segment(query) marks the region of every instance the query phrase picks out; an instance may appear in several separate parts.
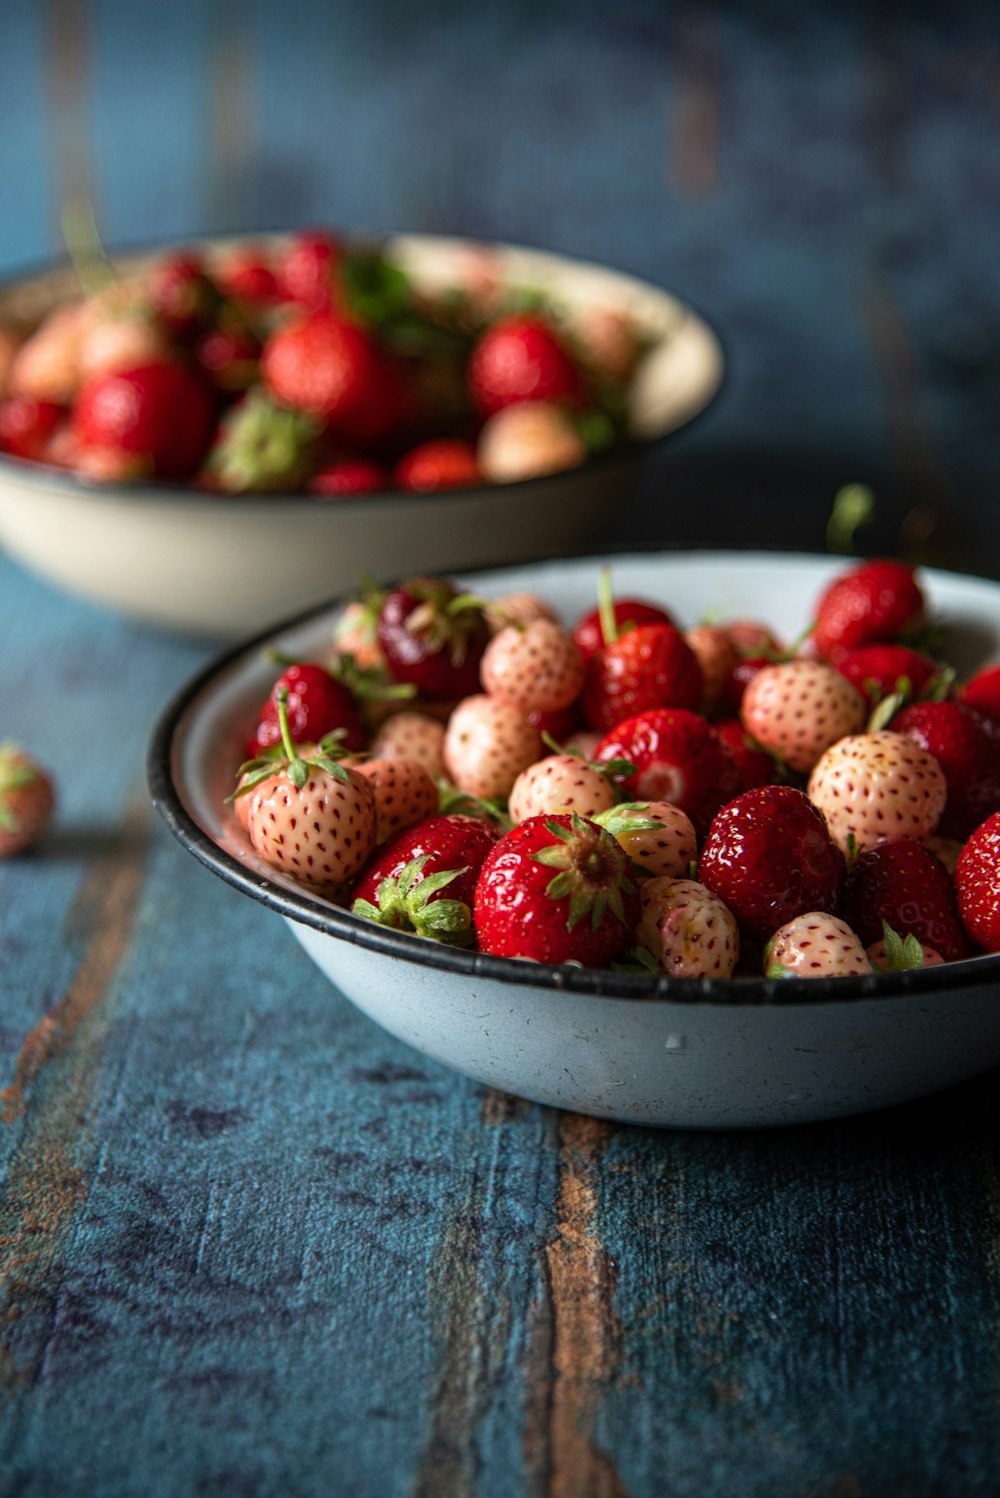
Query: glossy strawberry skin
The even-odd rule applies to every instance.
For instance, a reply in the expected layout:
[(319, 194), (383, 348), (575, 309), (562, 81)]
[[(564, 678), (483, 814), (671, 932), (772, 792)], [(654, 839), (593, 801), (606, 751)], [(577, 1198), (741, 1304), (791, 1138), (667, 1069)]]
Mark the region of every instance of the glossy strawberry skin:
[(65, 413), (64, 408), (56, 403), (27, 397), (12, 397), (0, 403), (0, 452), (31, 461), (44, 461), (48, 445)]
[(436, 643), (433, 628), (414, 628), (409, 621), (418, 611), (432, 604), (436, 612), (446, 612), (449, 601), (457, 595), (451, 583), (437, 579), (414, 579), (386, 594), (380, 610), (377, 629), (378, 640), (394, 680), (413, 683), (421, 695), (434, 699), (456, 699), (475, 694), (479, 685), (479, 664), (489, 638), (489, 631), (481, 610), (472, 609), (464, 612), (457, 624), (461, 625), (460, 639), (455, 642), (450, 634), (442, 643)]
[(234, 249), (217, 268), (215, 274), (216, 283), (225, 296), (236, 301), (267, 306), (279, 298), (279, 285), (277, 276), (263, 251), (252, 246)]
[(836, 658), (836, 669), (872, 704), (899, 690), (902, 682), (908, 683), (910, 698), (919, 697), (937, 670), (936, 662), (929, 656), (897, 643), (886, 642), (861, 646), (847, 651)]
[(320, 310), (335, 304), (339, 297), (339, 272), (343, 254), (342, 245), (335, 235), (323, 230), (309, 230), (293, 235), (284, 249), (277, 267), (277, 280), (282, 296), (310, 310)]
[[(640, 625), (663, 624), (674, 626), (674, 620), (667, 611), (657, 605), (631, 598), (614, 599), (613, 608), (616, 629), (618, 636)], [(604, 647), (605, 643), (599, 609), (594, 608), (579, 618), (573, 628), (573, 638), (584, 659), (588, 660)]]
[(745, 790), (778, 782), (781, 778), (781, 768), (771, 754), (755, 745), (738, 717), (713, 721), (712, 727), (715, 734), (728, 748), (736, 764), (740, 782), (739, 790)]
[(368, 435), (369, 413), (382, 379), (380, 351), (369, 333), (353, 321), (328, 313), (315, 313), (278, 329), (266, 342), (261, 359), (261, 375), (272, 396), (282, 404), (320, 418), (334, 430), (350, 437), (355, 423), (362, 418)]
[(468, 443), (459, 439), (440, 438), (423, 443), (403, 456), (396, 465), (394, 477), (397, 486), (407, 491), (426, 492), (479, 485), (483, 480), (474, 448)]
[(967, 680), (959, 694), (960, 700), (994, 722), (1000, 725), (1000, 663), (986, 665)]
[(765, 786), (743, 793), (715, 816), (703, 846), (698, 865), (698, 879), (717, 893), (735, 915), (742, 932), (762, 942), (794, 917), (818, 911), (835, 914), (839, 911), (844, 878), (844, 858), (829, 837), (824, 819), (801, 791), (789, 786)]
[(914, 742), (934, 756), (943, 771), (947, 785), (947, 803), (937, 830), (942, 835), (964, 839), (1000, 805), (1000, 738), (995, 727), (966, 704), (956, 701), (910, 703), (892, 718), (890, 729)]
[(1000, 811), (992, 814), (969, 838), (959, 858), (955, 873), (955, 879), (960, 915), (965, 929), (971, 941), (987, 952), (1000, 952)]
[(378, 889), (384, 879), (397, 876), (411, 860), (427, 855), (428, 860), (416, 883), (433, 874), (450, 870), (464, 870), (440, 892), (443, 898), (462, 901), (472, 908), (480, 868), (497, 841), (498, 830), (480, 818), (455, 813), (430, 817), (402, 832), (375, 853), (361, 873), (352, 891), (352, 899), (361, 899), (376, 905)]
[(936, 949), (947, 962), (965, 957), (968, 945), (958, 916), (954, 884), (943, 864), (923, 844), (909, 838), (886, 841), (860, 853), (849, 868), (844, 903), (845, 917), (867, 947), (883, 938), (883, 920), (902, 938), (912, 933), (924, 945)]
[(699, 715), (686, 709), (657, 709), (628, 718), (603, 737), (594, 754), (595, 761), (603, 765), (613, 760), (625, 760), (635, 766), (635, 774), (624, 781), (628, 800), (667, 801), (683, 810), (702, 834), (719, 808), (736, 795), (740, 785), (737, 767), (727, 747), (717, 737), (711, 725)]
[(517, 315), (498, 320), (481, 336), (470, 358), (467, 377), (472, 398), (482, 415), (489, 416), (511, 404), (528, 401), (579, 403), (582, 392), (582, 383), (579, 371), (553, 330), (540, 318), (528, 315)]
[(293, 741), (298, 744), (313, 742), (338, 729), (344, 729), (343, 747), (352, 751), (360, 751), (366, 746), (366, 736), (361, 724), (355, 700), (350, 691), (320, 666), (312, 663), (298, 663), (287, 667), (282, 673), (261, 709), (256, 732), (256, 742), (261, 750), (281, 741), (277, 699), (279, 688), (287, 689), (289, 728)]
[(382, 491), (390, 487), (389, 477), (381, 465), (365, 458), (349, 458), (328, 464), (312, 476), (306, 485), (308, 492), (332, 499), (342, 498)]
[(878, 559), (862, 563), (839, 575), (823, 593), (818, 603), (813, 642), (821, 657), (833, 660), (840, 652), (875, 642), (894, 640), (920, 623), (924, 610), (924, 597), (911, 567), (892, 559)]
[(85, 384), (77, 396), (72, 418), (73, 432), (81, 446), (113, 452), (134, 463), (137, 474), (167, 478), (184, 478), (193, 473), (206, 453), (214, 427), (214, 404), (202, 378), (179, 363), (162, 362), (97, 376)]
[(584, 717), (591, 727), (606, 733), (626, 719), (640, 713), (659, 708), (695, 709), (700, 701), (703, 683), (701, 669), (695, 656), (680, 631), (669, 624), (640, 625), (596, 652), (590, 659), (582, 699)]

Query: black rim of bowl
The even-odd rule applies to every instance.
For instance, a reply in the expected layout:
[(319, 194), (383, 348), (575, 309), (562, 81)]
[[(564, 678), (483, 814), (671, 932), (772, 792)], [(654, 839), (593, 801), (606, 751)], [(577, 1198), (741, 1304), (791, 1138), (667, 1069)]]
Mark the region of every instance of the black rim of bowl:
[[(311, 895), (307, 890), (288, 889), (223, 849), (188, 811), (172, 775), (173, 750), (186, 713), (227, 669), (259, 653), (274, 637), (341, 609), (347, 600), (341, 596), (276, 622), (248, 639), (217, 654), (171, 698), (154, 726), (147, 755), (147, 780), (152, 802), (174, 836), (195, 858), (230, 885), (288, 919), (385, 956), (468, 977), (602, 998), (730, 1005), (780, 1005), (825, 1002), (853, 1003), (868, 999), (927, 996), (957, 987), (972, 989), (1000, 982), (1000, 953), (925, 968), (853, 978), (785, 979), (746, 977), (723, 979), (673, 979), (653, 973), (585, 968), (570, 964), (554, 966), (451, 947), (358, 918)], [(610, 554), (635, 555), (634, 546), (568, 553), (566, 560), (599, 562)], [(482, 575), (532, 566), (532, 562), (479, 569)], [(647, 561), (695, 548), (673, 547), (668, 551), (642, 553)], [(834, 560), (817, 554), (789, 553), (811, 561)], [(449, 571), (475, 578), (474, 570), (456, 568)]]

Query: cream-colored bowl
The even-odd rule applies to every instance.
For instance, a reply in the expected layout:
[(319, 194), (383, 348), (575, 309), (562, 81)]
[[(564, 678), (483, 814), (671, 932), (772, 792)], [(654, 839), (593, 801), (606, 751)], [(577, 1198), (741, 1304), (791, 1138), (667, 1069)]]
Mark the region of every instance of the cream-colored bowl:
[[(611, 508), (620, 503), (649, 447), (681, 429), (707, 408), (721, 384), (724, 362), (719, 339), (699, 314), (667, 292), (611, 269), (529, 249), (488, 245), (504, 282), (547, 291), (572, 314), (593, 307), (627, 312), (650, 342), (631, 388), (629, 445), (573, 469), (544, 478), (430, 494), (385, 493), (334, 501), (299, 495), (214, 496), (168, 485), (96, 486), (58, 470), (0, 457), (0, 542), (18, 562), (62, 588), (137, 618), (183, 631), (221, 637), (236, 636), (356, 586), (362, 570), (381, 580), (416, 571), (499, 564), (532, 555), (542, 558), (570, 551), (595, 538)], [(477, 246), (459, 239), (406, 235), (389, 239), (387, 249), (421, 286), (451, 285)], [(0, 318), (35, 319), (76, 289), (70, 272), (59, 270), (0, 288)], [(140, 259), (121, 263), (137, 269)]]

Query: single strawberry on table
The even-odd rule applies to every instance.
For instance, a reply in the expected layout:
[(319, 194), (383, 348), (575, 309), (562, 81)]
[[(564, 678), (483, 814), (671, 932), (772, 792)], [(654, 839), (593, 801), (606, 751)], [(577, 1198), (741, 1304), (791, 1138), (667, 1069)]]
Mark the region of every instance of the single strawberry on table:
[(454, 813), (429, 817), (408, 828), (376, 852), (361, 873), (352, 891), (352, 913), (392, 928), (457, 945), (469, 945), (474, 939), (472, 909), (480, 867), (498, 839), (497, 829), (481, 818)]
[(0, 858), (14, 856), (25, 851), (41, 837), (51, 819), (55, 797), (51, 778), (35, 759), (10, 741), (0, 743)]

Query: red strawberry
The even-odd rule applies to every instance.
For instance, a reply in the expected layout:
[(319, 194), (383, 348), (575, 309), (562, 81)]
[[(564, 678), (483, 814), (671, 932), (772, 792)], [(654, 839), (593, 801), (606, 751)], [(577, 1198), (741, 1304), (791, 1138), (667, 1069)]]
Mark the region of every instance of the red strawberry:
[(326, 465), (311, 477), (306, 486), (308, 492), (328, 498), (343, 498), (385, 490), (390, 487), (389, 476), (379, 464), (365, 458), (344, 458)]
[(228, 253), (215, 268), (216, 283), (225, 296), (236, 301), (266, 306), (278, 299), (279, 286), (277, 277), (264, 248), (244, 244), (235, 248)]
[[(668, 612), (659, 606), (640, 600), (627, 597), (613, 600), (614, 634), (616, 638), (638, 625), (657, 624), (673, 625), (674, 621)], [(598, 606), (582, 616), (573, 627), (573, 638), (585, 660), (589, 660), (607, 643), (602, 626), (601, 610)]]
[(353, 889), (352, 913), (389, 927), (457, 945), (467, 945), (474, 937), (472, 910), (481, 865), (497, 841), (497, 830), (481, 819), (460, 814), (433, 816), (405, 830), (372, 857)]
[(941, 768), (947, 784), (947, 801), (938, 829), (944, 835), (964, 839), (994, 811), (1000, 809), (1000, 748), (995, 730), (968, 705), (957, 701), (910, 703), (892, 718), (890, 728), (925, 749), (934, 756)]
[(482, 685), (489, 694), (513, 703), (524, 713), (537, 712), (551, 713), (567, 708), (577, 699), (584, 682), (584, 664), (571, 635), (557, 623), (537, 618), (526, 625), (510, 624), (491, 637), (482, 657), (480, 671)]
[(51, 779), (33, 759), (10, 742), (0, 744), (0, 858), (18, 855), (39, 839), (50, 821), (54, 805), (54, 793)]
[(738, 718), (729, 718), (713, 722), (712, 727), (717, 737), (728, 747), (737, 767), (741, 790), (778, 782), (781, 778), (781, 767), (771, 754), (755, 745)]
[(756, 742), (799, 773), (808, 773), (829, 745), (863, 727), (866, 714), (865, 702), (860, 693), (829, 664), (804, 660), (795, 660), (766, 666), (755, 675), (745, 689), (739, 714), (746, 730)]
[(873, 705), (889, 695), (898, 693), (907, 700), (919, 697), (938, 670), (937, 663), (929, 656), (897, 643), (874, 643), (849, 650), (838, 656), (835, 668)]
[(459, 789), (479, 798), (490, 800), (507, 798), (519, 774), (544, 755), (542, 742), (536, 731), (515, 706), (483, 693), (466, 697), (451, 714), (446, 730), (443, 750), (446, 771)]
[(925, 602), (913, 568), (895, 560), (874, 560), (861, 563), (840, 574), (824, 591), (818, 602), (813, 642), (821, 657), (832, 659), (842, 651), (875, 642), (894, 640), (914, 630), (923, 621)]
[(365, 747), (366, 737), (360, 721), (357, 704), (350, 690), (319, 665), (312, 663), (296, 663), (285, 668), (260, 711), (256, 732), (256, 744), (261, 750), (281, 742), (279, 701), (283, 690), (287, 695), (287, 711), (291, 735), (297, 743), (316, 742), (337, 730), (343, 731), (342, 745), (346, 750), (359, 751)]
[(425, 442), (404, 455), (397, 464), (394, 473), (395, 484), (400, 488), (409, 491), (426, 492), (479, 485), (484, 481), (473, 445), (459, 439), (441, 438)]
[(615, 839), (593, 822), (574, 814), (532, 817), (502, 837), (484, 861), (477, 884), (474, 913), (476, 932), (482, 952), (554, 963), (574, 961), (587, 966), (605, 966), (629, 943), (638, 913), (638, 895), (629, 874), (628, 858)]
[(145, 278), (146, 295), (156, 315), (172, 337), (185, 340), (192, 337), (213, 318), (220, 300), (218, 289), (206, 273), (200, 258), (192, 252), (181, 251), (161, 257), (151, 268)]
[(696, 709), (702, 695), (702, 675), (697, 659), (679, 630), (670, 625), (652, 624), (638, 626), (599, 650), (590, 660), (582, 700), (585, 719), (591, 727), (607, 732), (628, 717), (656, 708)]
[(944, 775), (934, 756), (900, 734), (884, 731), (847, 736), (831, 746), (815, 765), (808, 783), (808, 795), (825, 817), (832, 838), (845, 853), (852, 841), (863, 850), (887, 839), (904, 838), (924, 839), (935, 832), (944, 807), (947, 791)]
[(261, 348), (260, 339), (248, 328), (230, 319), (206, 330), (198, 340), (194, 348), (194, 356), (198, 364), (216, 387), (227, 392), (238, 392), (248, 389), (258, 377)]
[(488, 416), (509, 405), (530, 401), (578, 403), (583, 392), (580, 372), (551, 327), (538, 316), (519, 314), (497, 320), (479, 339), (469, 360), (468, 381), (472, 397), (481, 414)]
[(202, 378), (179, 363), (161, 362), (94, 377), (82, 387), (73, 410), (73, 431), (82, 449), (92, 449), (119, 459), (121, 478), (156, 477), (170, 479), (189, 477), (202, 461), (211, 437), (214, 418), (213, 402)]
[(64, 415), (64, 408), (53, 402), (15, 396), (0, 403), (0, 452), (31, 461), (45, 461), (49, 444)]
[(967, 944), (958, 915), (954, 885), (944, 865), (924, 845), (912, 839), (894, 839), (862, 851), (849, 867), (844, 906), (845, 916), (866, 947), (883, 938), (883, 921), (902, 937), (912, 934), (920, 943), (936, 949), (946, 961), (958, 960), (966, 954)]
[(401, 758), (375, 757), (354, 766), (372, 783), (377, 818), (376, 841), (380, 845), (406, 828), (423, 821), (439, 808), (438, 789), (429, 771), (418, 762)]
[(768, 977), (817, 979), (826, 977), (859, 976), (871, 973), (872, 966), (858, 934), (844, 921), (826, 912), (807, 912), (783, 924), (769, 940), (765, 949), (765, 972)]
[(636, 929), (636, 943), (647, 950), (669, 975), (677, 978), (730, 977), (740, 956), (740, 940), (736, 921), (721, 899), (703, 885), (690, 879), (660, 876), (644, 881), (640, 891), (640, 914)]
[(261, 375), (268, 390), (279, 403), (323, 420), (333, 432), (360, 441), (376, 440), (396, 421), (396, 392), (393, 388), (391, 400), (384, 400), (387, 361), (370, 334), (356, 323), (344, 317), (324, 312), (310, 315), (278, 329), (266, 342), (261, 356)]
[(635, 774), (626, 780), (629, 798), (668, 802), (684, 810), (699, 831), (704, 831), (719, 808), (738, 792), (738, 771), (727, 748), (722, 744), (707, 721), (694, 712), (682, 709), (660, 709), (636, 715), (618, 724), (599, 744), (593, 758), (600, 764), (622, 759), (635, 766)]
[(324, 309), (336, 303), (340, 295), (340, 270), (343, 257), (343, 246), (334, 235), (324, 230), (301, 231), (292, 236), (279, 257), (276, 275), (282, 295), (310, 310)]
[(959, 692), (960, 700), (994, 722), (1000, 724), (1000, 663), (992, 663), (982, 668), (969, 678)]
[(743, 934), (765, 941), (784, 923), (809, 912), (834, 913), (839, 907), (844, 874), (844, 858), (831, 840), (823, 816), (802, 792), (790, 786), (766, 786), (747, 791), (719, 811), (711, 825), (699, 858), (698, 879), (716, 892), (734, 914)]
[(413, 683), (423, 697), (455, 700), (475, 692), (479, 685), (479, 665), (490, 635), (481, 605), (460, 596), (450, 581), (420, 576), (387, 593), (382, 602), (377, 625), (378, 641), (394, 680)]
[(760, 671), (774, 664), (774, 659), (769, 655), (751, 655), (743, 656), (735, 662), (731, 670), (726, 684), (721, 693), (721, 710), (736, 714), (740, 712), (743, 696), (750, 683)]
[(970, 940), (987, 952), (1000, 952), (1000, 812), (995, 812), (970, 836), (959, 859), (955, 874), (955, 879), (960, 917)]

